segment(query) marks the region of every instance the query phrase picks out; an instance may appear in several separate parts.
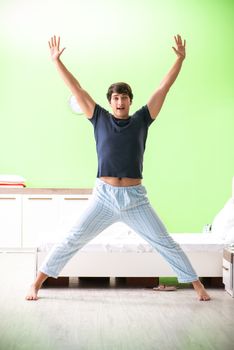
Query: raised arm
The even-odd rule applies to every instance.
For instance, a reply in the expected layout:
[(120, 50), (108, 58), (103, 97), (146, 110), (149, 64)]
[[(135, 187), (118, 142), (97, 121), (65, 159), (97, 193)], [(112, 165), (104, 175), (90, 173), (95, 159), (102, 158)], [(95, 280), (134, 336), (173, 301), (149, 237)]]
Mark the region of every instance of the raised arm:
[(185, 59), (186, 53), (185, 51), (186, 43), (185, 39), (183, 44), (180, 35), (178, 35), (174, 37), (176, 45), (173, 49), (177, 56), (177, 58), (174, 64), (162, 81), (159, 86), (148, 101), (147, 105), (152, 119), (155, 119), (159, 113), (161, 109), (167, 94), (170, 88), (176, 79), (181, 69), (183, 61)]
[(62, 62), (60, 58), (65, 48), (60, 50), (60, 37), (53, 36), (49, 42), (48, 41), (52, 60), (54, 63), (60, 75), (76, 99), (81, 108), (84, 113), (88, 118), (92, 118), (95, 106), (95, 102), (87, 92), (82, 88), (80, 84), (77, 80), (68, 70)]

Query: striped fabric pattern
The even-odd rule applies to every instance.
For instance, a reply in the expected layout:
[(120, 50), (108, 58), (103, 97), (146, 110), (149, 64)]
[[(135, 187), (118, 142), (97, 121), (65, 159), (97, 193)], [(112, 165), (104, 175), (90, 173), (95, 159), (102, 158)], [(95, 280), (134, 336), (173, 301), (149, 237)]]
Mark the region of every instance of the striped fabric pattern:
[(125, 223), (144, 239), (159, 253), (164, 257), (176, 274), (180, 283), (189, 283), (199, 279), (186, 255), (178, 244), (172, 238), (167, 231), (164, 225), (148, 201), (146, 189), (143, 185), (124, 187), (116, 187), (108, 184), (97, 178), (90, 204), (81, 216), (78, 221), (71, 229), (66, 237), (58, 244), (54, 246), (46, 258), (39, 270), (51, 277), (57, 278), (60, 272), (68, 261), (73, 257), (76, 252), (110, 225), (120, 221)]

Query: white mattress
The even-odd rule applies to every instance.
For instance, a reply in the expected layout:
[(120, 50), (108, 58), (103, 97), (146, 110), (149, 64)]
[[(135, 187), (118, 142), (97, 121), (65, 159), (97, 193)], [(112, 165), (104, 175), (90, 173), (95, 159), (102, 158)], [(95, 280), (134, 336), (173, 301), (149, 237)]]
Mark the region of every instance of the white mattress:
[[(134, 252), (143, 253), (152, 252), (155, 250), (146, 241), (124, 224), (120, 223), (116, 223), (100, 234), (79, 251), (86, 252)], [(187, 252), (192, 251), (222, 252), (225, 245), (224, 240), (216, 237), (210, 233), (173, 233), (171, 235), (174, 240), (179, 243), (183, 250)], [(40, 251), (49, 251), (56, 242), (50, 242), (41, 242), (38, 246)]]

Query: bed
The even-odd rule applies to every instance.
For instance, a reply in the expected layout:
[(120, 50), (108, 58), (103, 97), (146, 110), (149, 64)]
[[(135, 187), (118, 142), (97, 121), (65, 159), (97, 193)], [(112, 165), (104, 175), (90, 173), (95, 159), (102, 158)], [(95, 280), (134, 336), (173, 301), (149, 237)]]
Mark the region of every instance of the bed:
[[(116, 223), (104, 231), (80, 250), (67, 264), (58, 276), (77, 277), (169, 277), (176, 276), (168, 263), (143, 239), (127, 226), (122, 223)], [(171, 233), (173, 239), (179, 243), (189, 258), (197, 273), (201, 277), (222, 277), (222, 264), (223, 248), (227, 245), (224, 240), (211, 233)], [(42, 242), (37, 250), (37, 270), (40, 265), (55, 242)]]

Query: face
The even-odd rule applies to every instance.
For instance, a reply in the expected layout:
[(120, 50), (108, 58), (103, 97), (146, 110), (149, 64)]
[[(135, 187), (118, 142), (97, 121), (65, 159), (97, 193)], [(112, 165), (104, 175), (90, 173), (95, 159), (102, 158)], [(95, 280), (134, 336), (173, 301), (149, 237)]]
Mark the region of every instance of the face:
[(129, 111), (131, 103), (129, 96), (126, 94), (124, 94), (112, 93), (111, 98), (110, 104), (114, 115), (117, 118), (121, 119), (125, 119), (129, 117)]

